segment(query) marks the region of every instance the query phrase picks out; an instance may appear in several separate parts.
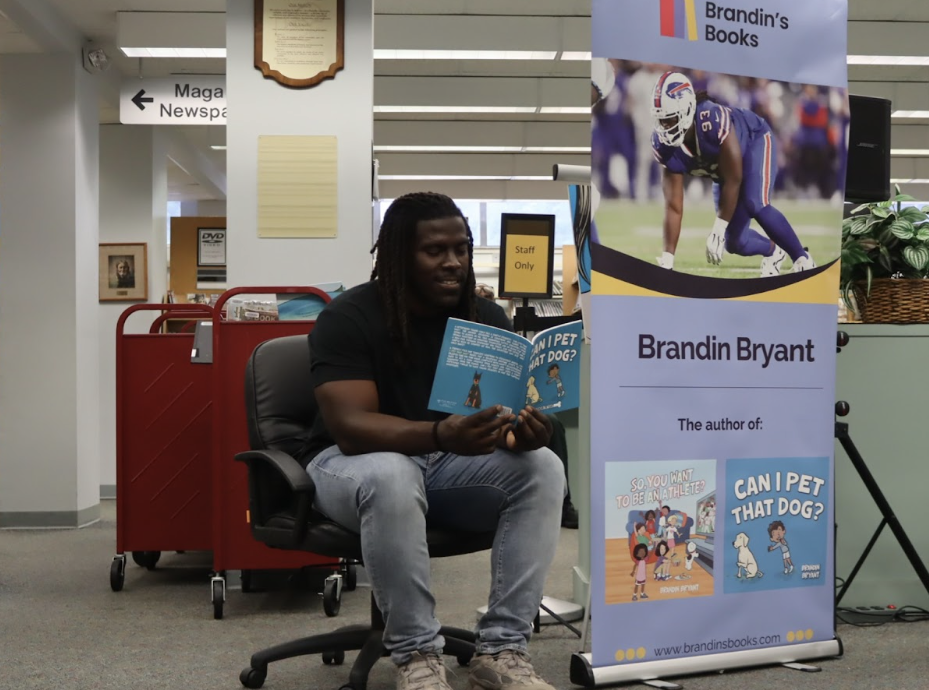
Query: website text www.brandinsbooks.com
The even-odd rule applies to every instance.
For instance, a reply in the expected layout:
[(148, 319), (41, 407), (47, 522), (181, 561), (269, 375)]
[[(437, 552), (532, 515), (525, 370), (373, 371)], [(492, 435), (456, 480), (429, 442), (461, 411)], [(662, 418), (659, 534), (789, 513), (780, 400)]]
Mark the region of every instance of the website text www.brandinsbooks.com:
[(660, 657), (728, 651), (732, 651), (774, 645), (781, 641), (781, 635), (749, 636), (738, 638), (727, 638), (695, 643), (685, 643), (681, 645), (655, 648), (655, 656)]

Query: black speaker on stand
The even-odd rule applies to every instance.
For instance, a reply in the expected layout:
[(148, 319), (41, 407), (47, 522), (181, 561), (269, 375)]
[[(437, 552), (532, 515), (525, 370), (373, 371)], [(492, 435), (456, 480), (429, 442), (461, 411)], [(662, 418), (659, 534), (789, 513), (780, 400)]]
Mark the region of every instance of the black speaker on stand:
[(846, 174), (845, 200), (852, 203), (887, 200), (891, 197), (890, 174), (891, 103), (888, 99), (850, 95), (849, 100), (850, 125), (848, 139), (848, 154)]

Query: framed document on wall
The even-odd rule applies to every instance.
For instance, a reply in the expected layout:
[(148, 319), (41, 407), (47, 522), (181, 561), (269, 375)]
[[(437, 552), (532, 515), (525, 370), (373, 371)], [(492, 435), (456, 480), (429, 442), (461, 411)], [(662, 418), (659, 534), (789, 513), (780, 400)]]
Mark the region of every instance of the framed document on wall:
[(336, 72), (344, 68), (344, 0), (317, 0), (298, 2), (291, 0), (255, 0), (255, 67), (262, 71), (263, 75), (289, 87), (306, 88), (314, 86), (326, 79), (334, 78)]

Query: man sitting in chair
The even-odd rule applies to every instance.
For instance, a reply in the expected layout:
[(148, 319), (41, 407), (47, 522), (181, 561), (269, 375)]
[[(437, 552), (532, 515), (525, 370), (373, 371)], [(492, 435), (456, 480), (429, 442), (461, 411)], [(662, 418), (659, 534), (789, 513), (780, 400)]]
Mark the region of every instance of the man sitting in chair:
[(426, 534), (427, 513), (430, 524), (463, 531), (496, 532), (492, 556), (492, 585), (488, 609), (477, 625), (476, 655), (471, 661), (469, 678), (472, 689), (555, 690), (534, 672), (526, 649), (559, 537), (562, 504), (565, 494), (565, 474), (560, 459), (546, 447), (552, 432), (551, 420), (529, 405), (513, 416), (497, 406), (466, 416), (439, 414), (426, 409), (448, 317), (455, 317), (509, 329), (511, 324), (500, 306), (475, 296), (472, 233), (461, 211), (449, 197), (432, 193), (415, 193), (396, 198), (387, 211), (375, 247), (377, 258), (371, 281), (344, 292), (323, 309), (310, 336), (312, 381), (320, 410), (303, 460), (317, 487), (314, 508), (360, 535), (365, 566), (386, 625), (384, 643), (398, 669), (398, 690), (449, 690), (440, 653), (444, 644), (435, 615)]

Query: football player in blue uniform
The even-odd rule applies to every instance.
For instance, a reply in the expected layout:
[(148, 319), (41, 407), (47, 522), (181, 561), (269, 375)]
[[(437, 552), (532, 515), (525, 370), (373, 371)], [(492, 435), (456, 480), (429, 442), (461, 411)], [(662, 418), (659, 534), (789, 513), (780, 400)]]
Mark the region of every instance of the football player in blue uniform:
[[(765, 120), (748, 110), (716, 104), (703, 92), (698, 93), (685, 75), (677, 72), (666, 72), (657, 80), (652, 108), (657, 127), (652, 137), (653, 154), (663, 168), (662, 185), (665, 199), (664, 252), (657, 262), (664, 268), (672, 269), (683, 217), (684, 175), (707, 176), (713, 180), (714, 197), (717, 205), (717, 216), (706, 243), (706, 256), (709, 263), (717, 265), (721, 262), (724, 250), (739, 256), (762, 256), (761, 277), (778, 275), (784, 259), (789, 255), (795, 272), (812, 269), (815, 264), (784, 215), (769, 203), (777, 169), (776, 143), (771, 129)], [(768, 236), (762, 235), (748, 226), (754, 218)]]

